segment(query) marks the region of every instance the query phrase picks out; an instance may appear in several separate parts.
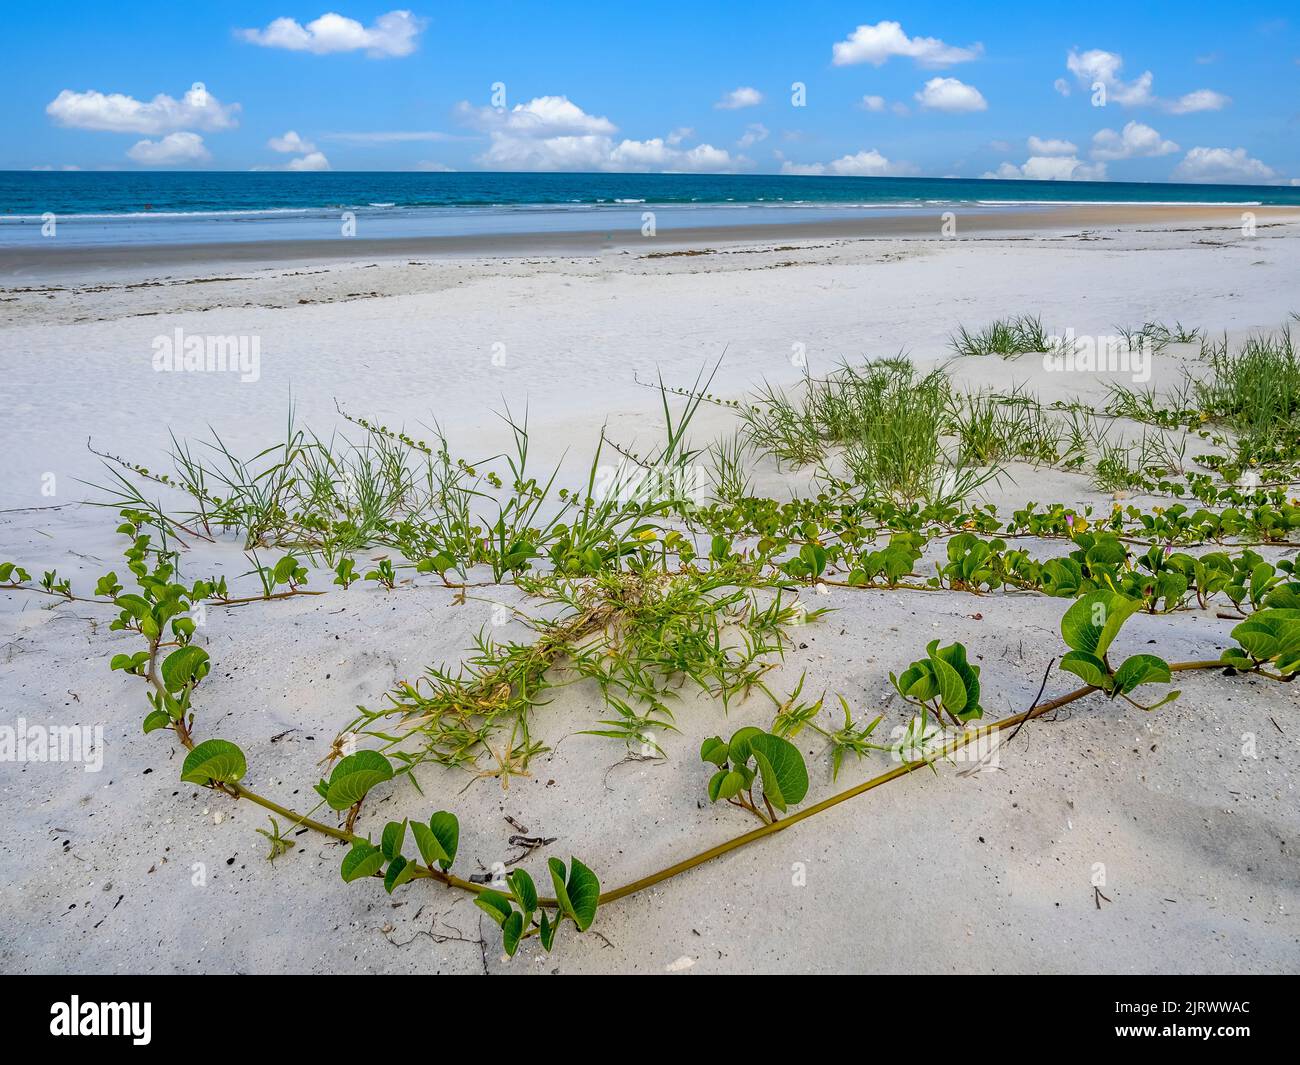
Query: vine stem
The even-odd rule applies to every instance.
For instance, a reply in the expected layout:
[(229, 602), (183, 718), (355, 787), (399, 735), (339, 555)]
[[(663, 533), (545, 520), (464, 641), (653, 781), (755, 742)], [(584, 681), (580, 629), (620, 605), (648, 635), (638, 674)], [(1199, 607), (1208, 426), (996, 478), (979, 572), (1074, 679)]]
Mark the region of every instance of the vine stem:
[(350, 832), (311, 819), (279, 804), (238, 784), (227, 784), (225, 788), (226, 793), (237, 799), (243, 798), (291, 820), (294, 825), (301, 825), (344, 842), (356, 843), (362, 839)]
[[(606, 905), (637, 893), (747, 845), (774, 834), (858, 796), (952, 755), (972, 743), (1067, 705), (1101, 689), (1094, 686), (1085, 686), (1043, 703), (1037, 703), (1028, 710), (974, 729), (965, 730), (927, 758), (902, 763), (890, 770), (804, 809), (740, 835), (642, 878), (601, 894), (598, 904)], [(237, 784), (226, 785), (225, 792), (235, 798), (243, 798), (305, 826), (344, 842), (354, 843), (366, 840), (347, 831), (314, 821)], [(477, 884), (428, 867), (419, 867), (412, 878), (427, 878), (477, 895), (489, 889), (489, 885)], [(1198, 660), (1169, 664), (1170, 673), (1229, 668), (1221, 660)], [(553, 897), (539, 897), (539, 905), (555, 908), (559, 904)], [(182, 735), (182, 743), (192, 748), (188, 735)]]
[[(967, 730), (947, 743), (929, 758), (905, 762), (886, 772), (777, 821), (764, 825), (643, 878), (601, 894), (599, 901), (602, 905), (630, 896), (739, 848), (786, 829), (797, 823), (953, 754), (976, 740), (1016, 726), (1026, 721), (1064, 706), (1101, 689), (1092, 686), (1085, 686), (1023, 712), (975, 729)], [(1225, 664), (1217, 659), (1170, 664), (1171, 672), (1223, 668)]]

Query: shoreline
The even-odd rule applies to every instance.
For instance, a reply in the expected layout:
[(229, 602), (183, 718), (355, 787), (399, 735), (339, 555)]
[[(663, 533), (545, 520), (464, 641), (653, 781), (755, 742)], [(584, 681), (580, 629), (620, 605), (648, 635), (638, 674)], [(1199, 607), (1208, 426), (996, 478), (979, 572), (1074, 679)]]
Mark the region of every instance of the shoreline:
[(647, 238), (636, 228), (527, 233), (374, 238), (302, 239), (175, 244), (49, 245), (0, 247), (0, 277), (8, 282), (123, 269), (159, 270), (227, 265), (272, 265), (423, 256), (463, 258), (563, 255), (593, 256), (652, 248), (651, 254), (722, 245), (823, 240), (855, 240), (924, 238), (959, 239), (972, 235), (988, 238), (1009, 234), (1029, 237), (1096, 226), (1170, 226), (1177, 223), (1205, 229), (1240, 230), (1245, 211), (1254, 215), (1260, 227), (1300, 221), (1300, 209), (1278, 206), (1108, 204), (963, 212), (955, 211), (957, 232), (952, 238), (941, 233), (945, 211), (889, 217), (836, 218), (823, 221), (775, 222), (669, 229)]

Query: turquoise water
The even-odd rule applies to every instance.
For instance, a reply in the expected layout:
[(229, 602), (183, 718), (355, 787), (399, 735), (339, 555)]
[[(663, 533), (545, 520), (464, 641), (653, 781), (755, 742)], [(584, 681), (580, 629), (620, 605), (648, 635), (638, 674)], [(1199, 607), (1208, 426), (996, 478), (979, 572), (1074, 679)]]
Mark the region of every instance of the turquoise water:
[(719, 175), (343, 172), (311, 173), (182, 172), (32, 172), (0, 171), (0, 244), (12, 246), (42, 240), (42, 220), (53, 214), (60, 243), (178, 243), (337, 237), (343, 214), (354, 216), (357, 236), (378, 237), (490, 234), (640, 228), (644, 211), (654, 210), (659, 231), (682, 227), (800, 221), (837, 216), (927, 212), (947, 206), (992, 212), (1012, 206), (1075, 203), (1198, 203), (1300, 206), (1300, 187), (1145, 183), (998, 181), (970, 179), (796, 177), (776, 175)]

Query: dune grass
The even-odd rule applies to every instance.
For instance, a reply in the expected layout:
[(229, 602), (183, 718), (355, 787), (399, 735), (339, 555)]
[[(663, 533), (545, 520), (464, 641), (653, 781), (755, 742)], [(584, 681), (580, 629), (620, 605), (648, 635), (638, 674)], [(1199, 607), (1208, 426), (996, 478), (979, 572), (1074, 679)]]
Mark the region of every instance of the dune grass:
[(1300, 460), (1300, 361), (1297, 357), (1289, 326), (1274, 332), (1249, 336), (1235, 352), (1226, 340), (1203, 343), (1202, 354), (1211, 368), (1209, 376), (1194, 383), (1197, 406), (1210, 418), (1223, 422), (1234, 433), (1237, 464), (1247, 466), (1271, 463), (1293, 463)]
[(1005, 359), (1028, 353), (1044, 352), (1049, 349), (1051, 343), (1039, 316), (1023, 314), (993, 321), (982, 330), (972, 332), (962, 325), (950, 338), (950, 346), (956, 355), (963, 357), (996, 355)]
[(1198, 328), (1188, 328), (1177, 320), (1172, 326), (1158, 322), (1147, 322), (1138, 328), (1115, 327), (1118, 334), (1122, 336), (1129, 347), (1134, 350), (1140, 345), (1146, 345), (1156, 352), (1162, 351), (1171, 344), (1191, 344), (1203, 340), (1203, 331)]
[(1066, 437), (1065, 426), (1051, 417), (1038, 401), (1018, 387), (1007, 395), (985, 391), (955, 394), (947, 410), (948, 430), (956, 437), (963, 461), (976, 465), (1000, 465), (1017, 460), (1041, 465), (1056, 463), (1062, 454)]
[(768, 387), (742, 413), (744, 438), (756, 451), (772, 456), (778, 464), (799, 467), (837, 457), (843, 466), (846, 488), (907, 501), (953, 498), (953, 492), (968, 493), (998, 471), (974, 471), (961, 456), (952, 456), (941, 439), (953, 397), (950, 379), (941, 369), (920, 374), (909, 360), (900, 356), (853, 366), (845, 364), (823, 378), (808, 377), (791, 396)]

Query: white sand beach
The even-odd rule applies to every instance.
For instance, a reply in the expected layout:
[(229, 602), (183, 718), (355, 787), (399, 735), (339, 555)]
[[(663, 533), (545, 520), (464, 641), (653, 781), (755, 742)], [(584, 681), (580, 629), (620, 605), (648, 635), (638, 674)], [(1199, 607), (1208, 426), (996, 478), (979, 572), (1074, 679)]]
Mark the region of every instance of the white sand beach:
[[(912, 774), (601, 910), (592, 935), (566, 935), (548, 955), (531, 940), (507, 960), (497, 930), (467, 896), (421, 880), (390, 896), (378, 885), (340, 882), (341, 844), (304, 834), (274, 863), (266, 861), (265, 810), (178, 780), (184, 753), (169, 733), (141, 734), (142, 684), (107, 665), (139, 641), (109, 629), (113, 608), (0, 588), (0, 701), (8, 721), (102, 725), (103, 766), (0, 761), (5, 832), (0, 844), (0, 968), (7, 972), (587, 972), (1272, 973), (1300, 971), (1300, 703), (1294, 686), (1201, 671), (1179, 679), (1180, 698), (1150, 713), (1095, 695), (1027, 723), (984, 773), (958, 763)], [(735, 401), (849, 364), (902, 354), (922, 368), (943, 365), (962, 389), (1025, 389), (1044, 402), (1102, 402), (1110, 375), (1048, 372), (1040, 355), (952, 359), (950, 334), (1020, 313), (1036, 314), (1054, 335), (1176, 321), (1233, 342), (1284, 325), (1300, 305), (1300, 217), (1259, 207), (1257, 232), (1243, 235), (1239, 212), (1170, 211), (1136, 220), (1083, 208), (1020, 226), (957, 233), (828, 231), (605, 240), (597, 246), (417, 250), (371, 244), (346, 258), (226, 259), (215, 248), (133, 265), (86, 253), (47, 264), (10, 261), (0, 283), (0, 454), (0, 559), (68, 578), (87, 595), (106, 570), (124, 571), (115, 510), (92, 505), (111, 476), (93, 449), (161, 470), (173, 441), (219, 436), (234, 453), (250, 454), (280, 440), (288, 412), (320, 436), (353, 432), (338, 409), (426, 440), (439, 425), (457, 455), (476, 462), (509, 444), (503, 409), (528, 418), (537, 477), (561, 461), (568, 481), (581, 479), (601, 430), (629, 450), (651, 447), (662, 418), (655, 381), (686, 389), (717, 364), (709, 392)], [(317, 568), (309, 586), (327, 594), (209, 610), (197, 640), (212, 657), (197, 728), (238, 743), (248, 756), (248, 785), (293, 809), (309, 809), (332, 740), (356, 712), (433, 663), (455, 666), (486, 626), (497, 639), (529, 637), (517, 620), (494, 626), (495, 604), (530, 609), (511, 584), (459, 594), (432, 577), (340, 590)], [(772, 720), (772, 703), (754, 694), (729, 706), (689, 697), (661, 739), (667, 759), (627, 760), (621, 742), (581, 733), (605, 714), (597, 689), (579, 684), (556, 689), (532, 721), (549, 750), (509, 785), (434, 765), (366, 802), (357, 828), (377, 836), (385, 821), (456, 810), (463, 876), (516, 858), (515, 833), (555, 839), (523, 862), (543, 884), (545, 858), (579, 856), (611, 887), (636, 879), (753, 827), (742, 811), (707, 802), (701, 740)], [(826, 722), (839, 713), (836, 694), (892, 730), (910, 716), (889, 683), (936, 638), (961, 641), (981, 667), (986, 721), (1027, 709), (1061, 650), (1059, 620), (1069, 601), (1015, 590), (979, 596), (833, 586), (801, 595), (832, 612), (802, 629), (770, 683), (827, 695)], [(1179, 661), (1218, 657), (1234, 624), (1213, 607), (1131, 619), (1120, 642)], [(1116, 499), (1079, 471), (1014, 463), (984, 497), (1006, 512), (1033, 501), (1109, 511)], [(244, 372), (157, 372), (155, 340), (182, 335), (255, 338), (258, 362)], [(845, 763), (836, 781), (821, 739), (801, 733), (814, 802), (890, 768), (887, 753)], [(193, 544), (187, 576), (223, 572), (246, 595), (257, 589), (238, 543)], [(751, 471), (756, 492), (811, 492), (810, 476), (760, 459)], [(1149, 385), (1173, 388), (1200, 345), (1174, 343), (1156, 355)], [(706, 403), (690, 430), (699, 445), (736, 431), (735, 411)], [(1061, 541), (1023, 541), (1038, 556), (1064, 553)], [(1168, 507), (1168, 499), (1124, 494), (1126, 504)], [(1078, 686), (1057, 670), (1047, 695)]]

